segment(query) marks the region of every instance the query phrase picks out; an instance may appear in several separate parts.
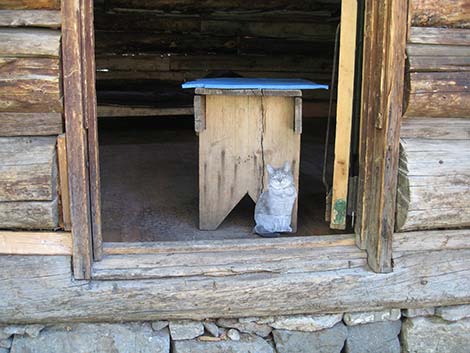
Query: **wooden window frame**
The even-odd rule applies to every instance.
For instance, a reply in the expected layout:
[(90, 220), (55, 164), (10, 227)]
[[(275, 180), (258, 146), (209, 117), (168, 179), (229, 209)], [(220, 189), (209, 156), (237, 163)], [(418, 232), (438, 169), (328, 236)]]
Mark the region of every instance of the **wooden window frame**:
[[(394, 226), (399, 144), (399, 131), (402, 108), (408, 0), (366, 0), (362, 96), (361, 103), (360, 152), (360, 172), (359, 176), (356, 233), (356, 244), (367, 252), (369, 265), (375, 272), (390, 272), (392, 268), (392, 238)], [(110, 244), (103, 247), (100, 228), (98, 146), (92, 142), (96, 140), (96, 103), (94, 61), (93, 0), (63, 0), (62, 5), (63, 24), (62, 33), (65, 119), (72, 229), (73, 269), (75, 279), (91, 279), (93, 261), (101, 261), (103, 248), (106, 256), (125, 254), (150, 254), (162, 251), (176, 251), (172, 247), (188, 248), (188, 244), (168, 244), (167, 248), (157, 243), (136, 244), (126, 243), (118, 245)], [(295, 244), (302, 241), (297, 237), (262, 243), (251, 240), (238, 241), (244, 247), (256, 246), (260, 250), (273, 248), (284, 242)], [(324, 237), (332, 249), (337, 245), (331, 238)], [(201, 251), (196, 243), (191, 245), (192, 252)], [(222, 243), (215, 251), (225, 251)], [(208, 245), (200, 243), (199, 247)]]

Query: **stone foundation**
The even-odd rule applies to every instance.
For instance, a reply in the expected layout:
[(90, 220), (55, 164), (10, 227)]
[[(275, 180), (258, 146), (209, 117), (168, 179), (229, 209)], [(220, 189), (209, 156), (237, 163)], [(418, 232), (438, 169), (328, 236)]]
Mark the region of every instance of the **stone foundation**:
[(221, 353), (225, 352), (238, 353), (374, 353), (378, 352), (385, 353), (466, 353), (470, 344), (470, 304), (461, 306), (380, 311), (356, 313), (267, 317), (254, 317), (200, 321), (180, 320), (114, 324), (102, 323), (82, 323), (66, 325), (16, 325), (0, 327), (0, 353), (136, 353)]

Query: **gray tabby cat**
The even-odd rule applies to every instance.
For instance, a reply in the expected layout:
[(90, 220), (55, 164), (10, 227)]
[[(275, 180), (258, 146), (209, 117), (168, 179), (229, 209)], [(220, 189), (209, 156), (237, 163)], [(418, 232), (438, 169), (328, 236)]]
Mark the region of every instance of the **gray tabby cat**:
[(261, 193), (255, 208), (255, 219), (256, 225), (253, 231), (261, 236), (268, 237), (277, 236), (279, 232), (292, 232), (291, 223), (292, 211), (297, 195), (290, 163), (287, 161), (281, 168), (275, 169), (271, 165), (267, 164), (268, 178), (268, 186), (267, 190)]

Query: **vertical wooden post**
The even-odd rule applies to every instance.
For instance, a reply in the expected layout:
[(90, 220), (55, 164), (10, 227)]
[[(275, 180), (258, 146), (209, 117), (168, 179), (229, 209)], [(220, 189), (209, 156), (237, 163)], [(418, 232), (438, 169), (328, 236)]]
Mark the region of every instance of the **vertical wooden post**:
[(399, 150), (399, 139), (400, 121), (402, 114), (407, 18), (408, 0), (385, 0), (380, 2), (368, 1), (366, 21), (370, 24), (371, 39), (366, 37), (364, 61), (364, 85), (370, 85), (364, 93), (361, 127), (361, 159), (360, 190), (363, 194), (358, 200), (359, 217), (356, 229), (358, 236), (358, 244), (367, 250), (369, 266), (376, 272), (390, 272), (392, 268), (392, 237), (394, 228)]
[(346, 225), (346, 219), (348, 188), (350, 156), (352, 116), (353, 112), (354, 84), (356, 45), (357, 0), (342, 0), (341, 18), (340, 47), (337, 108), (334, 170), (332, 194), (331, 214), (330, 227), (334, 229), (345, 229)]
[(83, 90), (83, 77), (81, 15), (80, 0), (63, 0), (62, 5), (62, 16), (63, 20), (62, 31), (62, 44), (64, 111), (65, 119), (68, 168), (70, 192), (71, 214), (73, 246), (73, 268), (75, 279), (89, 279), (91, 274), (92, 252), (91, 238), (92, 234), (91, 225), (89, 183), (89, 178), (87, 164), (88, 152)]

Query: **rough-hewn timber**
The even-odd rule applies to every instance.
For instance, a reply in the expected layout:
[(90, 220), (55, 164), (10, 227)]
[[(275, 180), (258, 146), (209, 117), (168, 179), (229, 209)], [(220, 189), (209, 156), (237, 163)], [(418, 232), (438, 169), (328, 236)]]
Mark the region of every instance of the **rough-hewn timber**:
[(0, 257), (0, 276), (3, 286), (0, 295), (0, 323), (78, 321), (119, 321), (185, 318), (234, 317), (330, 312), (358, 311), (384, 308), (433, 306), (466, 303), (470, 302), (470, 250), (444, 250), (446, 251), (396, 253), (394, 259), (394, 273), (376, 274), (363, 267), (332, 271), (316, 272), (272, 273), (260, 271), (241, 275), (199, 276), (183, 278), (164, 278), (142, 281), (73, 281), (71, 274), (70, 257), (62, 256), (34, 257), (12, 256)]
[(0, 27), (32, 27), (55, 28), (60, 28), (61, 24), (61, 20), (60, 11), (28, 10), (0, 10)]
[(58, 228), (58, 209), (57, 198), (52, 201), (35, 201), (13, 202), (0, 202), (0, 224), (2, 229), (29, 229), (36, 230), (44, 229), (46, 230)]
[(25, 57), (59, 57), (60, 39), (60, 31), (47, 29), (28, 29), (24, 28), (20, 29), (14, 28), (0, 28), (0, 56)]
[(24, 136), (55, 135), (63, 132), (63, 125), (61, 113), (10, 113), (0, 112), (0, 136)]
[(0, 231), (0, 254), (11, 255), (71, 255), (72, 251), (72, 241), (70, 233), (62, 232), (26, 232)]
[(416, 118), (416, 117), (403, 119), (401, 127), (400, 136), (402, 138), (421, 138), (428, 139), (451, 140), (461, 140), (470, 139), (470, 120), (467, 118), (433, 118), (423, 117)]
[(410, 0), (410, 15), (413, 26), (434, 27), (447, 27), (470, 28), (470, 4), (468, 0)]
[(60, 0), (2, 0), (0, 5), (0, 9), (22, 10), (35, 9), (43, 9), (54, 10), (60, 8)]
[(470, 226), (470, 200), (468, 196), (470, 192), (470, 139), (460, 140), (445, 140), (410, 138), (401, 138), (401, 146), (397, 204), (397, 216), (396, 229), (400, 231), (441, 228), (450, 228)]

